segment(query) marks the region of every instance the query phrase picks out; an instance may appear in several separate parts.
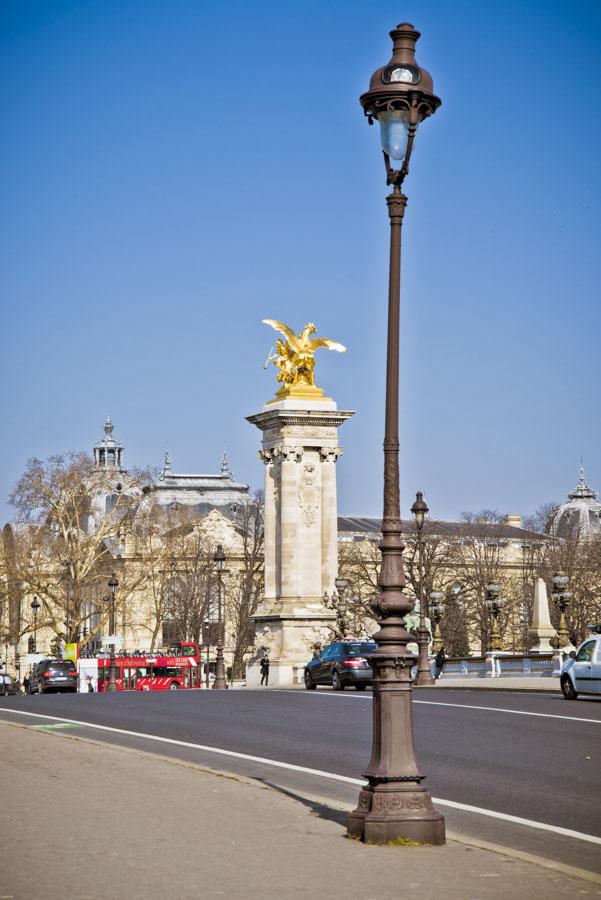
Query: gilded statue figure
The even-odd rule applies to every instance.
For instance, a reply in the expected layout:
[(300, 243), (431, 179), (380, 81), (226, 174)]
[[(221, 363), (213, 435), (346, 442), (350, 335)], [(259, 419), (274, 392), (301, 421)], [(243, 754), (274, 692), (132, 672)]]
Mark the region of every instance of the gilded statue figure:
[(285, 342), (280, 339), (276, 341), (276, 353), (268, 355), (265, 367), (271, 360), (279, 370), (277, 380), (282, 386), (279, 393), (295, 393), (299, 391), (313, 393), (322, 393), (321, 389), (315, 386), (314, 374), (315, 362), (314, 356), (317, 349), (324, 348), (341, 352), (346, 352), (346, 347), (339, 343), (326, 338), (311, 338), (317, 329), (313, 323), (308, 323), (298, 335), (290, 328), (281, 321), (267, 319), (262, 322), (271, 326), (286, 338)]

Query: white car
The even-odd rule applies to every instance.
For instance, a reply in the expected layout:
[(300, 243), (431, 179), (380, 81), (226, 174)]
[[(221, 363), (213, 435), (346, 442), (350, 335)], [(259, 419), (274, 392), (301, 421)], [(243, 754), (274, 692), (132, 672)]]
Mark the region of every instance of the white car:
[(590, 626), (591, 635), (578, 647), (576, 652), (572, 651), (569, 658), (564, 664), (561, 671), (560, 682), (564, 698), (570, 700), (576, 699), (580, 693), (601, 695), (601, 624)]

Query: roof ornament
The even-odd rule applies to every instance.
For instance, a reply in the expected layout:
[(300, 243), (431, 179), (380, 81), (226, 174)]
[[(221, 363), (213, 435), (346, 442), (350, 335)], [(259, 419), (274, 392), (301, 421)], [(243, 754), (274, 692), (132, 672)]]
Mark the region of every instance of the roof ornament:
[(221, 461), (221, 472), (222, 476), (227, 477), (231, 479), (233, 477), (229, 467), (229, 462), (226, 448), (224, 447), (222, 454)]
[(164, 454), (164, 461), (162, 470), (161, 475), (161, 480), (171, 473), (171, 455), (169, 449), (165, 449)]
[(586, 482), (585, 471), (581, 458), (581, 463), (579, 473), (579, 479), (575, 488), (567, 494), (569, 499), (596, 499), (597, 494)]
[(111, 418), (108, 414), (105, 419), (104, 427), (104, 431), (107, 438), (112, 439), (113, 432), (114, 428)]

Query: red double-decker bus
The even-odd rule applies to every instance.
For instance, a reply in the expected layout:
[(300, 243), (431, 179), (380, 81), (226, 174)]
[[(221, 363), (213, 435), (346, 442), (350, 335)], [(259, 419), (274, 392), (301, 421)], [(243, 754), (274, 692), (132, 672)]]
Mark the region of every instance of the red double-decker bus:
[[(181, 642), (173, 652), (160, 651), (156, 654), (129, 656), (119, 656), (115, 658), (116, 681), (119, 691), (150, 690), (172, 690), (202, 688), (202, 667), (198, 644), (194, 642)], [(98, 692), (104, 692), (110, 679), (110, 670), (111, 662), (109, 658), (98, 658)]]

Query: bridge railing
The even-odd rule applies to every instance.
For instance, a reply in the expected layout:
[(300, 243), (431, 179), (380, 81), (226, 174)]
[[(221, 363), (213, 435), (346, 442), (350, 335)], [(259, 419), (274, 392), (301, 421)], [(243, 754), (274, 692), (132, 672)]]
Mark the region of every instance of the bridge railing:
[(562, 662), (562, 653), (558, 649), (549, 653), (535, 654), (521, 654), (506, 652), (489, 652), (482, 656), (462, 657), (447, 657), (440, 677), (444, 679), (468, 677), (472, 678), (509, 677), (526, 677), (530, 676), (545, 677), (557, 677), (560, 673)]

